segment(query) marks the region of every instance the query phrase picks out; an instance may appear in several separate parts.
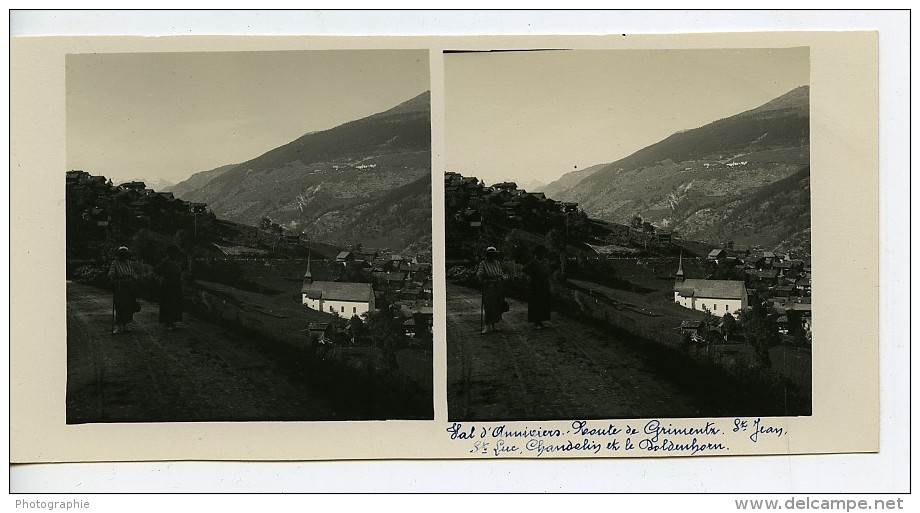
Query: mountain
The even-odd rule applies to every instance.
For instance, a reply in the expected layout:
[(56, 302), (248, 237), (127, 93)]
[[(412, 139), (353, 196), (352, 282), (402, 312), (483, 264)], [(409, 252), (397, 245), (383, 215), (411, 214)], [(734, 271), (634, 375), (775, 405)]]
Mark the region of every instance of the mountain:
[(166, 192), (173, 192), (175, 196), (181, 199), (187, 199), (188, 195), (207, 184), (211, 180), (234, 168), (238, 164), (229, 164), (211, 170), (195, 173), (185, 180), (168, 188), (162, 189)]
[[(266, 216), (291, 231), (302, 233), (315, 240), (343, 245), (359, 242), (371, 247), (370, 239), (379, 243), (377, 247), (402, 250), (431, 234), (430, 196), (430, 94), (426, 92), (388, 110), (326, 130), (306, 134), (295, 140), (217, 174), (201, 186), (180, 195), (184, 200), (208, 203), (210, 209), (219, 217), (246, 224), (257, 225)], [(425, 208), (428, 213), (424, 218), (415, 215)], [(429, 185), (425, 190), (424, 179)]]
[(555, 197), (560, 196), (566, 191), (570, 189), (589, 176), (607, 164), (599, 164), (582, 169), (569, 172), (544, 187), (543, 192), (549, 197)]
[(165, 190), (174, 185), (173, 183), (164, 179), (155, 179), (135, 178), (125, 180), (118, 180), (118, 185), (123, 183), (137, 181), (144, 182), (147, 187), (157, 191), (161, 191)]
[(677, 230), (682, 237), (715, 243), (731, 241), (768, 248), (791, 248), (804, 253), (810, 252), (809, 145), (809, 88), (805, 86), (793, 90), (758, 107), (696, 128), (681, 131), (615, 162), (595, 167), (595, 171), (553, 197), (567, 201), (577, 201), (589, 216), (625, 224), (637, 214), (660, 228)]
[(532, 192), (542, 192), (543, 189), (547, 184), (539, 180), (526, 178), (512, 180), (516, 183), (516, 184), (519, 189), (523, 189)]

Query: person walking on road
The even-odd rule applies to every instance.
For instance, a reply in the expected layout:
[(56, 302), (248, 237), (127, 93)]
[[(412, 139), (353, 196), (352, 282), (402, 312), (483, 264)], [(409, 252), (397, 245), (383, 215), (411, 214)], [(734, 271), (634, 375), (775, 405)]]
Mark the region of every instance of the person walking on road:
[(153, 272), (160, 277), (159, 296), (159, 322), (165, 325), (168, 330), (176, 327), (182, 327), (183, 315), (183, 276), (186, 266), (185, 259), (177, 246), (170, 245), (163, 261), (154, 267)]
[(548, 250), (542, 246), (537, 246), (534, 251), (534, 257), (522, 267), (522, 272), (530, 278), (530, 282), (528, 290), (528, 322), (534, 323), (534, 329), (542, 329), (545, 323), (551, 319), (551, 297), (550, 279), (554, 270), (547, 261)]
[(133, 322), (133, 316), (140, 308), (135, 296), (135, 285), (138, 275), (129, 259), (130, 253), (128, 247), (122, 246), (117, 249), (116, 259), (112, 261), (108, 274), (109, 279), (113, 282), (114, 287), (113, 308), (114, 320), (113, 335), (126, 331), (129, 323)]
[(486, 334), (497, 330), (496, 326), (501, 320), (507, 304), (505, 300), (503, 286), (503, 271), (498, 250), (490, 245), (485, 251), (485, 259), (479, 263), (476, 274), (482, 288), (482, 311), (483, 327), (481, 333)]

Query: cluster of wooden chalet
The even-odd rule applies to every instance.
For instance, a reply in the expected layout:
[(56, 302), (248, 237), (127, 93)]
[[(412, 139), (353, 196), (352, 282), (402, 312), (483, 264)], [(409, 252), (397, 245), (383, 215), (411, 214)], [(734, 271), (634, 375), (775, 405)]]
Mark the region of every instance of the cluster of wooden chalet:
[[(487, 205), (499, 208), (505, 219), (512, 222), (521, 221), (527, 215), (561, 216), (578, 211), (578, 202), (560, 202), (547, 197), (543, 192), (530, 192), (519, 188), (515, 182), (502, 182), (487, 186), (476, 177), (466, 177), (458, 173), (446, 172), (444, 179), (446, 197), (461, 197), (466, 199), (463, 205), (458, 205), (455, 212), (451, 213), (456, 221), (468, 223), (473, 227), (481, 226), (483, 218), (483, 207)], [(453, 206), (448, 205), (448, 210)]]
[(194, 221), (197, 215), (208, 213), (206, 203), (187, 202), (177, 198), (170, 192), (158, 192), (148, 188), (144, 182), (134, 181), (114, 185), (111, 179), (101, 176), (96, 176), (81, 170), (66, 171), (66, 184), (68, 216), (77, 215), (85, 222), (102, 227), (108, 226), (117, 215), (119, 222), (139, 221), (146, 223), (182, 224), (187, 221)]

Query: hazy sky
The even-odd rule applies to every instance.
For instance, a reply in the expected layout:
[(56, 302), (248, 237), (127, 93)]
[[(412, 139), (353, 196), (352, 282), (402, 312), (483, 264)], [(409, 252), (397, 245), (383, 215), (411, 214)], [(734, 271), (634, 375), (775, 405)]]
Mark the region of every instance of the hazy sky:
[(163, 179), (176, 183), (195, 173), (227, 164), (243, 162), (313, 131), (324, 130), (361, 117), (384, 111), (429, 89), (428, 50), (374, 51), (319, 51), (110, 54), (68, 55), (66, 62), (67, 169), (81, 169), (121, 180), (132, 178)]
[(694, 50), (597, 50), (445, 54), (447, 170), (481, 178), (488, 182), (526, 178), (549, 182), (570, 171), (617, 160), (683, 129), (693, 128), (756, 107), (799, 86), (809, 84), (808, 48), (786, 49)]

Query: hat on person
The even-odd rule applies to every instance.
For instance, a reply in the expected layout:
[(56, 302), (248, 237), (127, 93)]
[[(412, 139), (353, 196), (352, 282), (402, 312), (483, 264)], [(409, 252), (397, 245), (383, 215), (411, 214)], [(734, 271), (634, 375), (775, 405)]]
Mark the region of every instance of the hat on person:
[(486, 253), (497, 253), (498, 251), (494, 246), (490, 246), (485, 249)]

